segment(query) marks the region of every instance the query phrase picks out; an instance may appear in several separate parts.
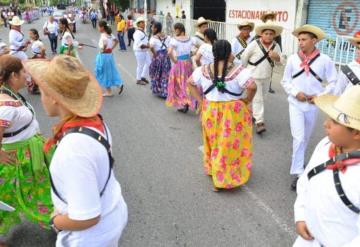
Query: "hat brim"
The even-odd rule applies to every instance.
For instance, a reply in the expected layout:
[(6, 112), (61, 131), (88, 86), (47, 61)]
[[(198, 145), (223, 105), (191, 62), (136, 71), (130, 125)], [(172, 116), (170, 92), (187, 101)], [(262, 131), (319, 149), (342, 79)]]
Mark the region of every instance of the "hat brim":
[(283, 29), (283, 27), (277, 25), (269, 24), (262, 24), (264, 25), (260, 25), (255, 28), (255, 31), (257, 35), (261, 36), (261, 34), (262, 34), (264, 30), (273, 30), (275, 33), (275, 37), (280, 35), (282, 33)]
[(252, 23), (245, 24), (241, 24), (237, 25), (238, 29), (241, 29), (243, 27), (247, 27), (248, 25), (251, 29), (251, 32), (254, 30), (255, 24), (251, 22)]
[(357, 45), (357, 43), (360, 43), (360, 38), (358, 38), (352, 37), (347, 40), (354, 45)]
[(43, 76), (50, 65), (50, 61), (37, 59), (38, 60), (28, 60), (24, 62), (24, 66), (26, 70), (31, 76), (35, 83), (47, 94), (52, 97), (55, 101), (74, 114), (81, 117), (90, 117), (94, 116), (99, 113), (102, 105), (103, 100), (102, 91), (98, 82), (94, 76), (88, 71), (90, 80), (83, 96), (81, 99), (73, 99), (65, 97), (58, 92), (48, 84)]
[(205, 24), (209, 24), (209, 21), (207, 20), (203, 20), (205, 21), (202, 21), (198, 23), (197, 22), (197, 27), (199, 27)]
[(24, 24), (24, 22), (25, 21), (21, 20), (17, 23), (12, 23), (14, 22), (10, 21), (9, 24), (15, 26), (20, 26)]
[(300, 27), (296, 29), (295, 29), (292, 34), (297, 37), (301, 33), (306, 32), (314, 34), (317, 38), (318, 41), (320, 41), (326, 37), (326, 35), (323, 31), (319, 29), (319, 30), (313, 27)]
[(360, 121), (351, 121), (351, 119), (346, 119), (349, 121), (340, 121), (339, 116), (341, 116), (342, 112), (336, 109), (335, 104), (339, 97), (338, 96), (330, 95), (326, 94), (328, 95), (323, 95), (316, 97), (314, 101), (318, 108), (325, 113), (332, 119), (342, 125), (355, 129), (360, 130)]

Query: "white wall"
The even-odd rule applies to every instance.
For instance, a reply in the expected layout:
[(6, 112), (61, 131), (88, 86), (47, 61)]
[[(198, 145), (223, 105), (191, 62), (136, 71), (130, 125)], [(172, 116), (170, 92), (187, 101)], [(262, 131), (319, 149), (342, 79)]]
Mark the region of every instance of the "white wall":
[(190, 18), (192, 15), (190, 7), (191, 0), (176, 0), (176, 4), (174, 5), (172, 0), (156, 0), (156, 13), (159, 14), (161, 10), (164, 14), (165, 16), (169, 11), (173, 17), (173, 18), (177, 15), (177, 11), (180, 18), (181, 15), (181, 11), (184, 10), (187, 17), (188, 18)]

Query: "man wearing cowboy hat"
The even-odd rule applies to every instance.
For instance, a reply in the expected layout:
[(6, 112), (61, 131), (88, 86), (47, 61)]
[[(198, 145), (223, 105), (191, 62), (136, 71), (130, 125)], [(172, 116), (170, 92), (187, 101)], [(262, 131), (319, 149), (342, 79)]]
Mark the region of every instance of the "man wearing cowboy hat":
[(253, 78), (254, 78), (258, 89), (253, 100), (253, 116), (255, 119), (257, 135), (266, 131), (264, 117), (264, 102), (265, 84), (270, 82), (273, 68), (275, 65), (283, 63), (285, 59), (281, 55), (281, 51), (279, 45), (274, 41), (274, 37), (280, 35), (283, 29), (282, 27), (272, 22), (267, 22), (256, 27), (255, 32), (260, 38), (253, 41), (249, 44), (241, 56), (242, 64), (246, 67), (253, 69)]
[(355, 33), (353, 37), (349, 38), (349, 42), (355, 47), (356, 51), (356, 55), (355, 59), (348, 64), (344, 66), (341, 67), (341, 71), (339, 73), (338, 80), (336, 85), (335, 94), (339, 95), (345, 91), (346, 89), (350, 88), (355, 85), (360, 85), (360, 31), (359, 31)]
[(27, 47), (30, 43), (28, 41), (24, 41), (24, 35), (21, 31), (21, 25), (25, 22), (22, 20), (20, 20), (18, 16), (14, 16), (10, 22), (9, 22), (11, 30), (10, 30), (9, 34), (9, 38), (10, 50), (11, 50), (10, 55), (12, 55), (22, 60), (26, 60), (28, 58), (25, 52)]
[(327, 136), (317, 146), (303, 174), (298, 181), (297, 198), (294, 207), (294, 213), (297, 232), (299, 236), (292, 247), (312, 247), (331, 246), (356, 247), (360, 246), (360, 185), (359, 181), (360, 175), (360, 88), (358, 84), (339, 97), (331, 95), (323, 95), (316, 98), (314, 102), (328, 117), (324, 124)]
[[(263, 23), (265, 23), (269, 21), (275, 22), (276, 20), (277, 14), (276, 12), (268, 11), (267, 12), (263, 14), (260, 18)], [(281, 35), (279, 35), (274, 38), (274, 40), (279, 44), (281, 51), (282, 49), (282, 42)]]
[[(198, 49), (201, 45), (205, 43), (204, 38), (204, 33), (207, 28), (208, 30), (208, 23), (210, 22), (203, 17), (199, 17), (197, 21), (197, 31), (194, 36), (193, 38), (194, 42), (194, 46)], [(196, 51), (193, 53), (196, 54)]]
[(145, 78), (148, 76), (149, 72), (149, 67), (151, 62), (151, 58), (149, 52), (149, 40), (144, 30), (145, 28), (145, 20), (143, 17), (139, 17), (136, 21), (135, 25), (136, 23), (137, 28), (133, 36), (134, 40), (133, 50), (134, 50), (135, 55), (137, 63), (137, 67), (136, 76), (137, 84), (142, 85), (149, 83), (147, 79)]
[[(291, 188), (295, 191), (297, 179), (304, 171), (304, 160), (306, 149), (317, 120), (318, 111), (313, 101), (315, 97), (325, 93), (333, 93), (337, 77), (336, 69), (334, 63), (327, 55), (321, 54), (316, 47), (316, 43), (325, 38), (326, 34), (318, 27), (310, 25), (305, 25), (294, 30), (293, 35), (297, 37), (299, 42), (299, 52), (290, 56), (288, 60), (284, 71), (284, 75), (281, 83), (283, 87), (288, 95), (291, 133), (293, 138), (293, 150), (290, 174), (294, 176)], [(325, 89), (321, 83), (326, 79), (328, 85)]]
[(239, 31), (240, 31), (239, 35), (234, 38), (233, 39), (231, 44), (232, 48), (232, 54), (233, 54), (235, 58), (234, 60), (234, 64), (241, 64), (241, 56), (245, 49), (252, 40), (254, 38), (249, 34), (253, 31), (254, 27), (254, 23), (253, 22), (243, 21), (238, 26)]

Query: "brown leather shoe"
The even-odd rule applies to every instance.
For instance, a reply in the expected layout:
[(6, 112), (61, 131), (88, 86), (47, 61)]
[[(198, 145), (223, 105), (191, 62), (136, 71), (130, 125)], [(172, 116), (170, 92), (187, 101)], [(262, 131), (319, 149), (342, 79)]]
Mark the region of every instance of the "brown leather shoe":
[(266, 131), (265, 124), (263, 123), (260, 123), (256, 124), (256, 133), (260, 135), (261, 134)]

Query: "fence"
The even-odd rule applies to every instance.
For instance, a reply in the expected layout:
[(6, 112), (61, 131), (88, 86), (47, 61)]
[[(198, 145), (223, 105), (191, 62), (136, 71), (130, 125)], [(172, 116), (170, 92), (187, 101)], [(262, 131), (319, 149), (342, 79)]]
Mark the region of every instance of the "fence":
[[(329, 38), (325, 39), (318, 43), (318, 47), (322, 53), (326, 54), (331, 57), (334, 62), (340, 66), (346, 64), (355, 59), (355, 48), (348, 40), (349, 36), (337, 36), (334, 38)], [(209, 21), (209, 27), (214, 29), (217, 33), (219, 39), (226, 39), (230, 41), (239, 33), (238, 29), (236, 24), (229, 24), (222, 22)], [(282, 46), (283, 52), (287, 57), (297, 51), (297, 39), (292, 34), (292, 30), (285, 29), (282, 33)], [(196, 31), (196, 20), (188, 19), (174, 19), (173, 23), (179, 22), (183, 23), (186, 29), (188, 35), (193, 35)], [(167, 27), (166, 18), (163, 16), (154, 16), (155, 19), (163, 24), (164, 30), (169, 30), (165, 27)]]

